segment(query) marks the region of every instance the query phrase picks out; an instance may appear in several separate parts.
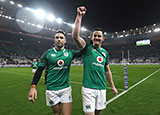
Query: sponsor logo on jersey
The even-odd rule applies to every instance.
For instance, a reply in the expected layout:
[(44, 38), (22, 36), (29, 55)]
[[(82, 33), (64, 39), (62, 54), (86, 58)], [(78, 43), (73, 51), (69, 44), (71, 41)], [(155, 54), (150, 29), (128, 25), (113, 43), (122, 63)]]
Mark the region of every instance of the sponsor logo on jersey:
[(64, 52), (64, 56), (68, 57), (69, 53), (68, 55), (68, 52)]
[(97, 66), (104, 67), (104, 65), (97, 63), (93, 62), (92, 64)]
[(59, 60), (58, 59), (57, 64), (60, 66), (64, 65), (64, 61), (63, 60)]
[(103, 58), (100, 56), (98, 56), (97, 59), (98, 62), (101, 63), (103, 62)]
[(51, 54), (52, 57), (56, 57), (56, 54)]
[(67, 66), (63, 66), (65, 67), (56, 67), (52, 69), (56, 70), (67, 69)]

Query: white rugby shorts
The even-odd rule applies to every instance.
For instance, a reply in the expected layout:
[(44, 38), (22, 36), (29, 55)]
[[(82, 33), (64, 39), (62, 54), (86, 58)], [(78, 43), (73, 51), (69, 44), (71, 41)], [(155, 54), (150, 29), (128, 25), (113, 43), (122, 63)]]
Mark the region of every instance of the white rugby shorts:
[(47, 106), (52, 106), (58, 104), (59, 102), (64, 103), (68, 103), (72, 102), (72, 91), (71, 86), (68, 87), (63, 89), (57, 90), (46, 90), (46, 102)]
[(37, 69), (32, 69), (32, 73), (35, 73)]
[(82, 88), (82, 93), (83, 107), (83, 111), (86, 113), (91, 113), (96, 111), (94, 110), (102, 110), (106, 108), (106, 90), (94, 89), (83, 87)]

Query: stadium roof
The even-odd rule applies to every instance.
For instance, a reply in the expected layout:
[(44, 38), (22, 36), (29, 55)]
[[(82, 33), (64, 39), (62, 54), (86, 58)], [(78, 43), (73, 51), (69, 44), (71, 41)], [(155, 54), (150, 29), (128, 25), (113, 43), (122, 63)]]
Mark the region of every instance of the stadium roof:
[[(97, 1), (99, 0), (22, 0), (12, 0), (14, 1), (6, 0), (0, 0), (0, 2), (14, 10), (8, 10), (8, 16), (12, 16), (18, 12), (19, 12), (19, 8), (18, 10), (11, 5), (15, 3), (19, 7), (28, 7), (34, 9), (41, 9), (48, 13), (54, 14), (57, 17), (59, 17), (66, 22), (72, 24), (74, 21), (76, 14), (76, 9), (77, 7), (82, 5), (86, 6), (87, 10), (87, 14), (84, 17), (82, 25), (86, 28), (90, 30), (91, 30), (95, 27), (99, 27), (103, 29), (107, 33), (127, 30), (134, 29), (147, 26), (152, 25), (156, 23), (160, 23), (160, 14), (156, 12), (160, 9), (159, 5), (160, 1), (152, 0), (145, 1), (143, 0), (139, 1), (133, 0), (126, 1), (108, 0), (103, 0)], [(41, 25), (36, 25), (40, 28), (41, 28)], [(1, 25), (5, 25), (2, 23), (0, 23)], [(52, 23), (48, 25), (52, 26)], [(9, 3), (11, 4), (7, 4), (7, 2)], [(14, 29), (16, 26), (15, 24)]]
[(85, 27), (91, 30), (95, 27), (99, 27), (103, 28), (106, 32), (111, 32), (122, 31), (128, 29), (133, 29), (138, 27), (142, 27), (154, 24), (155, 23), (159, 23), (160, 21), (160, 13), (158, 12), (160, 9), (159, 5), (160, 1), (158, 0), (127, 0), (129, 1), (123, 0), (22, 0), (14, 0), (14, 1), (33, 8), (41, 8), (47, 11), (53, 12), (55, 15), (60, 17), (67, 22), (73, 23), (76, 15), (76, 9), (77, 7), (82, 5), (86, 6), (88, 10), (86, 16), (84, 17), (83, 24)]

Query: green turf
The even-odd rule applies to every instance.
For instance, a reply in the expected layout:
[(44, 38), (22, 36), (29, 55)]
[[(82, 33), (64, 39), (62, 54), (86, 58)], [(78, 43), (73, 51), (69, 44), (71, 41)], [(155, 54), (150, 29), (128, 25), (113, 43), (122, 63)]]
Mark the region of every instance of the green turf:
[[(0, 68), (0, 100), (1, 98), (0, 105), (0, 115), (52, 115), (52, 112), (49, 107), (46, 106), (45, 95), (44, 74), (43, 75), (39, 83), (37, 88), (38, 94), (38, 98), (34, 104), (28, 101), (28, 94), (33, 75), (31, 72), (31, 68)], [(102, 115), (160, 115), (160, 71), (159, 71), (148, 79), (134, 88), (129, 91), (125, 94), (112, 102), (108, 104), (106, 109), (102, 111)], [(72, 66), (71, 68), (70, 77), (72, 89), (73, 101), (73, 110), (72, 115), (81, 115), (83, 114), (81, 94), (81, 85), (83, 73), (83, 66)], [(160, 68), (160, 65), (128, 65), (128, 77), (129, 87), (130, 87), (141, 80)], [(110, 66), (115, 84), (118, 89), (124, 89), (123, 66), (114, 65)], [(108, 100), (114, 97), (111, 90), (109, 88), (107, 91), (107, 100)], [(119, 94), (123, 91), (119, 90)], [(108, 81), (107, 86), (109, 87)]]

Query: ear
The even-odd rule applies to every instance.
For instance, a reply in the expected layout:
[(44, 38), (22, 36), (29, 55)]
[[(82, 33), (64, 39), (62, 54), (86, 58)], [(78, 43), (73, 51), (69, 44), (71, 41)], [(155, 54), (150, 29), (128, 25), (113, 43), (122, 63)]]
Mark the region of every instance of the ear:
[(64, 43), (66, 43), (66, 37), (64, 40)]
[(102, 38), (102, 41), (104, 41), (104, 35)]

